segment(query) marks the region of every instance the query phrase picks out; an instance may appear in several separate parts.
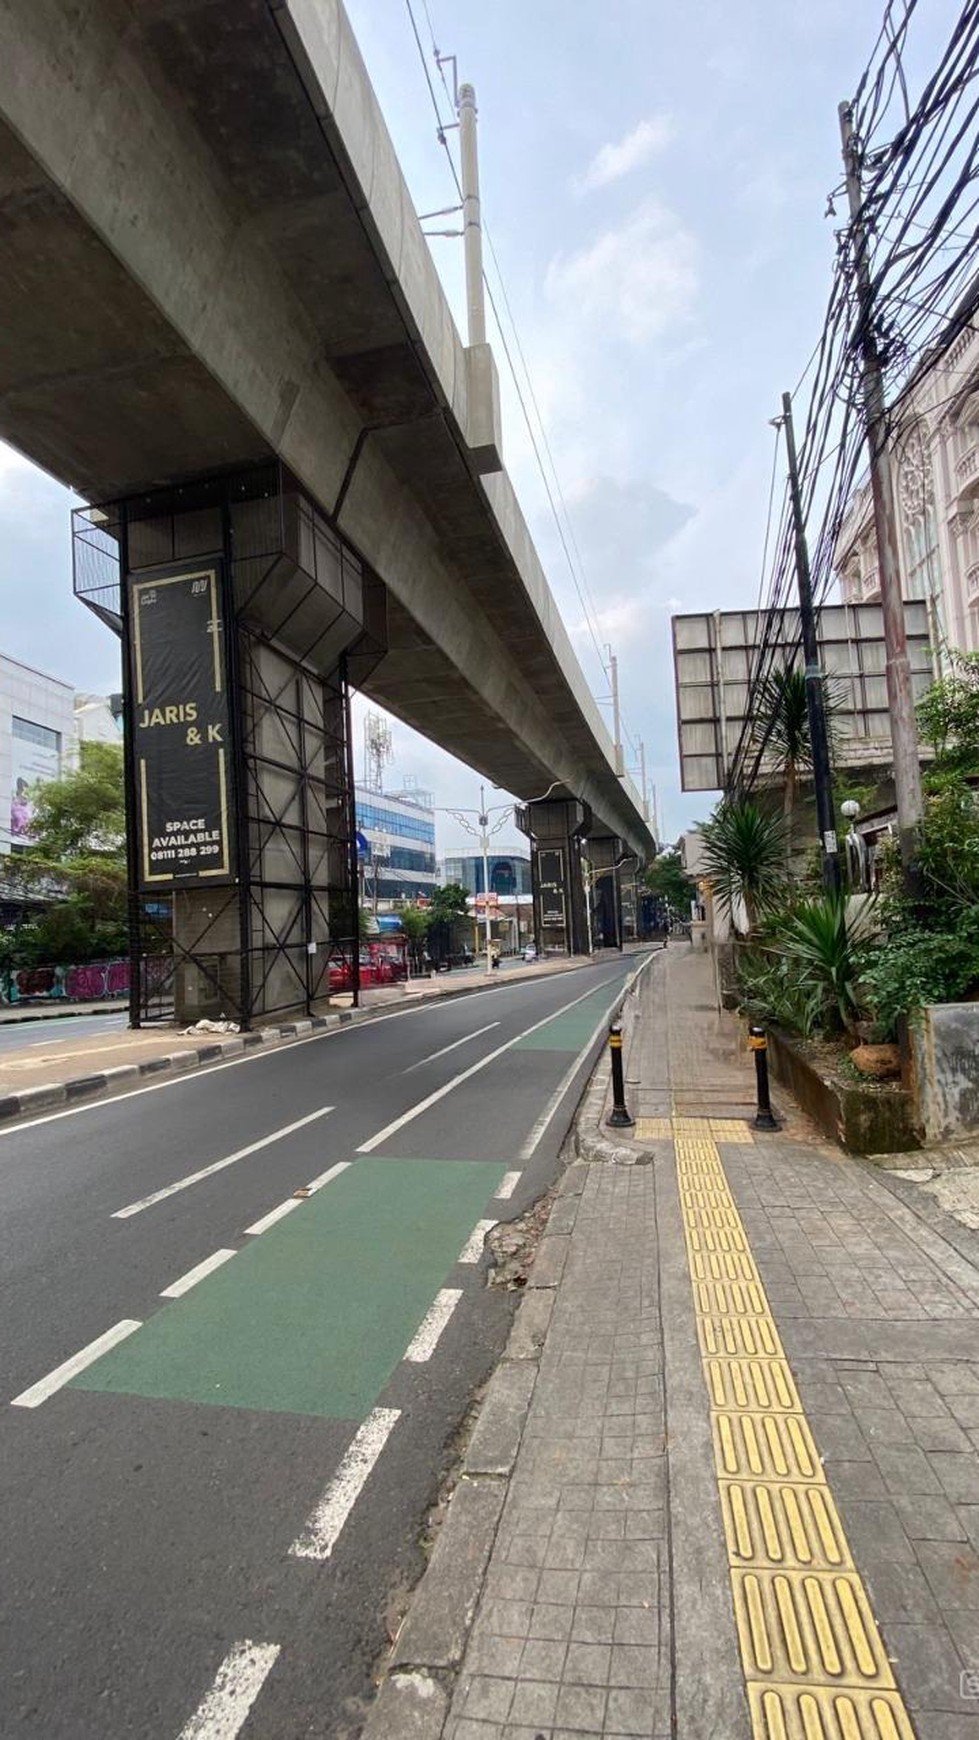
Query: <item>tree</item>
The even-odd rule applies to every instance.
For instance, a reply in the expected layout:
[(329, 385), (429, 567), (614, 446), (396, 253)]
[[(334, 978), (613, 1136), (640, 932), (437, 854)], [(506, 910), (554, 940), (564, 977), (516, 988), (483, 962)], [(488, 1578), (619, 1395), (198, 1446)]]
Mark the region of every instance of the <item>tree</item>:
[(127, 892), (122, 745), (82, 742), (79, 766), (58, 779), (37, 786), (31, 821), (32, 845), (11, 862), (24, 893), (46, 894), (49, 901), (30, 923), (20, 922), (9, 948), (18, 965), (79, 964), (125, 953), (127, 946)]
[(696, 885), (693, 879), (684, 871), (680, 855), (675, 849), (661, 852), (644, 873), (644, 884), (650, 892), (666, 902), (686, 919), (690, 905), (696, 894)]
[(755, 931), (762, 911), (777, 902), (785, 887), (784, 859), (785, 845), (785, 824), (778, 816), (768, 814), (749, 797), (728, 797), (720, 803), (709, 821), (701, 825), (702, 865), (720, 907), (734, 920), (737, 904), (742, 902), (746, 914), (749, 933)]
[(431, 922), (451, 922), (454, 918), (467, 915), (469, 895), (465, 887), (458, 883), (450, 883), (434, 889), (431, 899)]
[(423, 962), (424, 942), (431, 924), (433, 915), (431, 910), (412, 905), (406, 905), (400, 909), (398, 914), (404, 934), (407, 940), (412, 963), (416, 970), (420, 970)]
[(81, 743), (79, 767), (37, 787), (33, 800), (31, 857), (56, 867), (82, 858), (125, 862), (125, 819), (122, 745), (93, 742)]
[(952, 675), (935, 682), (919, 702), (916, 711), (919, 731), (935, 752), (935, 772), (967, 776), (979, 773), (979, 655), (953, 651), (951, 655)]

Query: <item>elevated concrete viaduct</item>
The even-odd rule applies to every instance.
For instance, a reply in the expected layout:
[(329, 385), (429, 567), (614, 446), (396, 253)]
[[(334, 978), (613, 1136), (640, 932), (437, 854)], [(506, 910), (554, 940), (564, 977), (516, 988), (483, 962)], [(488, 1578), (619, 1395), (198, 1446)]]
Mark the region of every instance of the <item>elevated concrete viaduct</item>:
[[(570, 646), (501, 459), (497, 383), (489, 346), (462, 346), (340, 0), (16, 0), (0, 0), (0, 209), (5, 251), (0, 283), (0, 434), (103, 510), (122, 564), (116, 604), (103, 595), (104, 614), (128, 620), (133, 577), (212, 558), (231, 572), (246, 543), (225, 490), (220, 539), (204, 509), (210, 480), (256, 476), (271, 465), (282, 504), (275, 575), (263, 598), (311, 571), (285, 521), (312, 515), (356, 588), (315, 573), (301, 606), (252, 612), (252, 636), (328, 679), (342, 653), (364, 692), (493, 781), (529, 801), (544, 791), (567, 804), (571, 863), (575, 831), (622, 844), (612, 850), (645, 858), (655, 849), (634, 787), (615, 772), (612, 745)], [(169, 532), (133, 560), (133, 524), (155, 522), (164, 491)], [(296, 633), (296, 620), (336, 621), (338, 587), (350, 634)], [(222, 601), (244, 622), (250, 608), (238, 574)], [(241, 776), (250, 728), (236, 729)]]

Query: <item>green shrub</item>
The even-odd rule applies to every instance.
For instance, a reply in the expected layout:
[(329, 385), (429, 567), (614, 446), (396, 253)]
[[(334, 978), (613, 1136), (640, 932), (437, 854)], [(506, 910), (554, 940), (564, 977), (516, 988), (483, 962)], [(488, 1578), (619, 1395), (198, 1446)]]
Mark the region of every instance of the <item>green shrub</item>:
[(880, 1038), (892, 1038), (899, 1017), (910, 1017), (925, 1004), (958, 1001), (979, 990), (979, 909), (960, 913), (958, 927), (953, 933), (910, 928), (896, 933), (874, 950), (863, 972), (860, 986), (862, 998), (872, 1015)]

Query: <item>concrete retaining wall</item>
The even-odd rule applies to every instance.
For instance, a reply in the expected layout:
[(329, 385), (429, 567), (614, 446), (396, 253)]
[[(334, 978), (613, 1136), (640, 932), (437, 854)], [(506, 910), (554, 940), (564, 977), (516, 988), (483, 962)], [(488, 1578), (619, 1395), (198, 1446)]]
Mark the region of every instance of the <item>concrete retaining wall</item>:
[(979, 1131), (979, 1003), (928, 1005), (909, 1026), (908, 1035), (916, 1120), (926, 1144), (956, 1139)]

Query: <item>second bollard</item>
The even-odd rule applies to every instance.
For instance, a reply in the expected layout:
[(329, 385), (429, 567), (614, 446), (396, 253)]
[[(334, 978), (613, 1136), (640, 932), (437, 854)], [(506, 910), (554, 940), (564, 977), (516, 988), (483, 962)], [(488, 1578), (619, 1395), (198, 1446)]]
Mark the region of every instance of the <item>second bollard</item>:
[(773, 1113), (770, 1098), (766, 1033), (763, 1027), (751, 1024), (748, 1031), (749, 1045), (754, 1054), (757, 1092), (757, 1109), (753, 1124), (757, 1130), (775, 1130), (779, 1128), (777, 1120)]
[(625, 1127), (632, 1126), (634, 1121), (630, 1115), (625, 1102), (622, 1051), (622, 1030), (620, 1022), (613, 1022), (609, 1029), (609, 1045), (611, 1064), (613, 1099), (613, 1108), (606, 1121), (610, 1127)]

